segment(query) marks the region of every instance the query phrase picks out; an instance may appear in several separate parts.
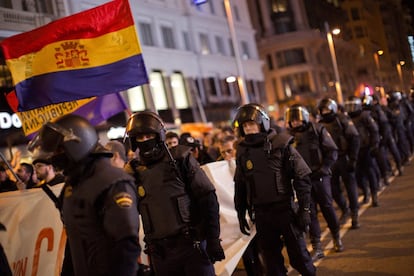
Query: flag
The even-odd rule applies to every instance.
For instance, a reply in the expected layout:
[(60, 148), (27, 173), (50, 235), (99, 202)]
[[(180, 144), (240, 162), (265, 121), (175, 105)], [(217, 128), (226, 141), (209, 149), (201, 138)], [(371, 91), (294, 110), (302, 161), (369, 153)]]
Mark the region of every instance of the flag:
[(16, 113), (21, 121), (22, 129), (25, 135), (26, 136), (30, 136), (37, 132), (44, 124), (50, 121), (53, 121), (64, 115), (71, 113), (75, 111), (81, 107), (89, 103), (94, 101), (97, 97), (91, 97), (93, 98), (82, 99), (74, 101), (55, 104), (49, 105), (42, 107), (26, 111)]
[(21, 122), (23, 131), (26, 136), (31, 136), (35, 133), (48, 121), (54, 121), (64, 115), (71, 113), (79, 115), (87, 119), (92, 125), (96, 125), (121, 112), (128, 108), (122, 96), (117, 93), (113, 93), (102, 96), (55, 104), (23, 112), (16, 112)]
[(79, 108), (75, 111), (73, 113), (81, 116), (87, 119), (93, 125), (97, 125), (111, 117), (129, 108), (127, 106), (122, 96), (118, 93), (112, 93), (114, 94), (109, 94), (99, 97), (92, 101), (86, 104)]
[(25, 111), (45, 106), (51, 104), (66, 102), (123, 91), (129, 88), (148, 83), (144, 62), (128, 0), (115, 0), (105, 4), (55, 21), (34, 30), (5, 39), (1, 44), (7, 65), (10, 70), (15, 87), (18, 111)]

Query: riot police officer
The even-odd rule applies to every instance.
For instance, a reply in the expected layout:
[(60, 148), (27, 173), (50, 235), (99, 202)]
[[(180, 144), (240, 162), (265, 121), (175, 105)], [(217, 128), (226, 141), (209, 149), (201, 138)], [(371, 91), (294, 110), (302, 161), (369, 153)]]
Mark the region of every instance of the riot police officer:
[(333, 238), (334, 248), (335, 252), (340, 252), (344, 250), (342, 241), (340, 237), (340, 225), (333, 204), (331, 185), (330, 179), (331, 175), (331, 168), (337, 159), (338, 149), (330, 134), (322, 124), (315, 123), (310, 121), (308, 110), (303, 106), (296, 104), (288, 108), (285, 113), (285, 119), (288, 124), (288, 129), (295, 141), (294, 145), (312, 171), (311, 176), (312, 187), (311, 208), (311, 223), (309, 231), (312, 246), (314, 250), (314, 259), (325, 257), (321, 245), (321, 231), (317, 213), (317, 205), (319, 205), (321, 211), (327, 223)]
[(180, 145), (168, 149), (165, 143), (166, 131), (163, 121), (157, 114), (149, 111), (134, 114), (129, 118), (126, 128), (126, 134), (130, 142), (132, 151), (139, 149), (139, 161), (135, 160), (128, 164), (134, 174), (138, 191), (139, 201), (138, 205), (143, 223), (146, 247), (156, 275), (198, 275), (211, 276), (215, 275), (213, 263), (224, 259), (224, 252), (220, 243), (219, 206), (214, 186), (191, 154), (191, 147)]
[(409, 141), (406, 135), (407, 131), (405, 123), (406, 118), (400, 104), (402, 97), (401, 92), (397, 91), (389, 91), (387, 94), (387, 107), (384, 109), (390, 122), (393, 129), (393, 134), (400, 152), (401, 157), (403, 165), (409, 164), (410, 152), (410, 146)]
[(139, 215), (138, 215), (136, 191), (133, 178), (121, 169), (113, 167), (110, 162), (111, 153), (106, 151), (98, 142), (98, 136), (93, 126), (85, 118), (70, 114), (60, 118), (53, 123), (48, 122), (41, 129), (30, 145), (31, 151), (36, 149), (48, 156), (53, 165), (62, 170), (67, 179), (62, 191), (63, 201), (62, 212), (73, 264), (74, 275), (137, 275), (137, 258), (140, 252), (138, 241)]
[(378, 206), (378, 199), (377, 194), (379, 185), (378, 184), (378, 180), (373, 169), (374, 165), (373, 164), (374, 160), (371, 154), (378, 150), (379, 142), (379, 132), (377, 124), (368, 111), (363, 111), (361, 98), (350, 96), (344, 104), (345, 110), (352, 120), (359, 133), (360, 141), (360, 148), (357, 161), (356, 170), (356, 174), (357, 182), (363, 191), (364, 195), (364, 203), (368, 203), (369, 197), (368, 185), (366, 183), (366, 178), (368, 178), (370, 194), (371, 193), (372, 204), (373, 208)]
[(392, 169), (387, 167), (388, 159), (387, 160), (388, 153), (387, 149), (389, 149), (394, 159), (399, 175), (402, 175), (402, 164), (401, 157), (394, 139), (392, 133), (392, 129), (389, 121), (387, 116), (379, 103), (379, 97), (376, 95), (371, 96), (367, 95), (362, 98), (363, 109), (369, 110), (373, 118), (378, 126), (380, 136), (379, 151), (375, 153), (375, 156), (383, 178), (385, 185), (389, 185), (388, 178), (386, 172)]
[[(246, 211), (256, 224), (258, 245), (263, 261), (264, 275), (286, 275), (287, 271), (284, 265), (284, 260), (281, 250), (286, 245), (291, 265), (303, 275), (315, 275), (316, 269), (313, 264), (312, 259), (307, 249), (303, 234), (310, 222), (310, 200), (311, 186), (309, 178), (310, 170), (300, 155), (291, 145), (293, 138), (286, 133), (277, 134), (274, 130), (270, 129), (270, 120), (263, 107), (257, 104), (247, 104), (239, 108), (233, 122), (241, 139), (237, 146), (236, 154), (235, 191), (234, 199), (239, 221), (240, 229), (243, 234), (249, 235), (249, 225), (246, 218)], [(296, 192), (298, 208), (294, 205), (294, 191)]]
[[(351, 229), (356, 229), (360, 227), (358, 219), (359, 206), (358, 199), (358, 188), (355, 176), (355, 170), (360, 144), (359, 134), (352, 121), (347, 115), (338, 111), (337, 103), (332, 98), (323, 98), (318, 104), (318, 110), (321, 117), (320, 122), (327, 130), (330, 134), (338, 148), (338, 159), (332, 167), (332, 176), (331, 180), (332, 192), (332, 196), (342, 211), (342, 215), (339, 222), (343, 224), (351, 212), (352, 224)], [(343, 195), (341, 187), (341, 178), (343, 182), (348, 195), (349, 207)]]

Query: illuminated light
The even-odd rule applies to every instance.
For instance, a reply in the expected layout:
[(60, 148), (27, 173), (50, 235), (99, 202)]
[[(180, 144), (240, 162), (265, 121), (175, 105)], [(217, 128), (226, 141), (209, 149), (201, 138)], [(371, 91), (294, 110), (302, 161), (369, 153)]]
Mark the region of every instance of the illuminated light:
[(124, 136), (125, 132), (125, 127), (111, 127), (107, 133), (107, 136), (109, 140), (113, 139), (122, 138)]
[(382, 54), (383, 56), (384, 52), (383, 50), (379, 50), (378, 49), (377, 54), (381, 56)]
[(230, 76), (226, 78), (226, 82), (228, 83), (232, 83), (236, 81), (236, 77), (234, 76)]
[(400, 62), (399, 60), (399, 64), (402, 66), (405, 65), (405, 61), (401, 60)]
[(338, 28), (336, 28), (332, 30), (332, 34), (336, 35), (340, 34), (341, 30)]

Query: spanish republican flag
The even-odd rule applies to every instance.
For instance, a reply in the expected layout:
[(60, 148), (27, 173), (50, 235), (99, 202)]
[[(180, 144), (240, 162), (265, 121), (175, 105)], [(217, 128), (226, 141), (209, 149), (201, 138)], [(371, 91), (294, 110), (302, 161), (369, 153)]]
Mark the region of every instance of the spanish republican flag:
[(148, 83), (148, 79), (135, 27), (128, 0), (114, 0), (98, 7), (57, 20), (34, 30), (5, 39), (1, 44), (7, 64), (11, 72), (16, 91), (14, 100), (17, 104), (18, 111), (25, 111), (57, 103), (66, 102), (123, 91), (129, 88)]

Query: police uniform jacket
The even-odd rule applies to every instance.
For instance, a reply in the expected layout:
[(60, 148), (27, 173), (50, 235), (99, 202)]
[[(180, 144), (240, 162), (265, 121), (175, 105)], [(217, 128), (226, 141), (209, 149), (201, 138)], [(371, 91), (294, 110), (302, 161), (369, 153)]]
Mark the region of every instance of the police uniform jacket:
[(250, 211), (254, 208), (270, 204), (274, 204), (283, 209), (292, 208), (292, 202), (294, 189), (298, 200), (300, 208), (309, 208), (311, 185), (309, 177), (311, 171), (299, 153), (292, 147), (293, 137), (286, 133), (277, 134), (272, 128), (268, 133), (261, 133), (252, 135), (246, 135), (244, 139), (237, 145), (236, 170), (234, 179), (235, 183), (235, 195), (234, 197), (235, 207), (238, 213), (244, 214), (246, 210)]
[(190, 147), (179, 145), (170, 149), (173, 160), (171, 160), (166, 151), (158, 161), (147, 164), (141, 163), (135, 170), (135, 175), (139, 199), (139, 208), (142, 218), (145, 237), (145, 241), (148, 243), (156, 242), (164, 239), (191, 232), (193, 238), (199, 240), (219, 238), (220, 233), (219, 220), (219, 206), (214, 187), (210, 180), (201, 168), (197, 160), (192, 156)]
[(138, 237), (139, 219), (137, 205), (136, 191), (133, 178), (121, 169), (113, 167), (108, 158), (97, 158), (87, 165), (86, 173), (81, 176), (78, 183), (72, 182), (69, 175), (63, 191), (63, 217), (69, 243), (75, 275), (80, 276), (103, 275), (135, 275), (137, 268), (136, 260), (139, 254)]

